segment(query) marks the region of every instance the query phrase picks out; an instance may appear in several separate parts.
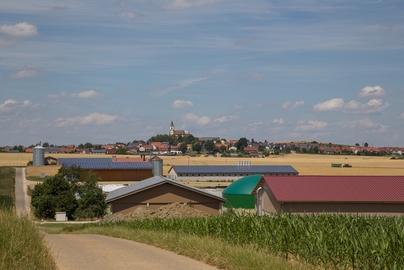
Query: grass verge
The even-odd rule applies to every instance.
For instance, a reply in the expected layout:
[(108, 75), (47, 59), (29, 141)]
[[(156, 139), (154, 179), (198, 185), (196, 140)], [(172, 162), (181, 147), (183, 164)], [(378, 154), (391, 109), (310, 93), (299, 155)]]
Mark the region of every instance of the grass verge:
[(43, 236), (32, 221), (28, 216), (22, 217), (18, 217), (14, 209), (15, 199), (15, 169), (10, 167), (0, 167), (0, 269), (14, 270), (25, 269), (55, 269), (57, 268), (54, 260), (44, 241)]
[(54, 259), (46, 246), (43, 237), (32, 221), (27, 217), (17, 217), (14, 210), (0, 210), (0, 255), (0, 269), (7, 269), (11, 270), (24, 269), (57, 269)]

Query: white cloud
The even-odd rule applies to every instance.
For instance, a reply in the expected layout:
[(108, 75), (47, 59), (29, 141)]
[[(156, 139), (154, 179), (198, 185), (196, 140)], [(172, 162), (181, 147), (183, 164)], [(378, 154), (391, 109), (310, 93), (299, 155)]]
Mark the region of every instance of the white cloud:
[(112, 123), (117, 117), (117, 116), (105, 114), (95, 113), (94, 113), (84, 116), (67, 117), (65, 118), (61, 117), (55, 120), (53, 124), (57, 127), (61, 127), (79, 125), (103, 125)]
[(306, 103), (302, 100), (298, 101), (295, 101), (297, 102), (293, 103), (290, 101), (286, 101), (286, 102), (282, 104), (282, 109), (294, 109), (300, 106), (302, 106)]
[[(103, 97), (103, 95), (93, 90), (88, 90), (90, 91), (85, 91), (78, 93), (74, 93), (70, 96), (72, 97), (79, 98), (96, 98)], [(64, 93), (63, 91), (62, 94)]]
[(5, 112), (6, 112), (12, 109), (13, 105), (18, 104), (17, 100), (9, 99), (5, 101), (1, 104), (0, 105), (0, 111)]
[(134, 11), (124, 10), (120, 12), (116, 15), (119, 17), (125, 19), (131, 20), (143, 17), (144, 16), (140, 13)]
[(238, 118), (238, 116), (220, 116), (222, 117), (218, 117), (213, 120), (213, 122), (217, 122), (222, 123), (230, 121), (237, 120)]
[(380, 99), (371, 99), (368, 103), (364, 104), (353, 100), (347, 103), (345, 103), (343, 99), (339, 98), (335, 98), (319, 104), (313, 106), (313, 110), (317, 111), (321, 111), (340, 110), (345, 113), (357, 113), (366, 114), (377, 113), (382, 111), (389, 107), (389, 102), (382, 103), (384, 102)]
[(26, 65), (23, 68), (12, 74), (11, 75), (12, 78), (18, 78), (16, 79), (25, 78), (30, 78), (39, 76), (43, 75), (43, 73), (42, 69), (43, 68)]
[(400, 119), (404, 119), (404, 111), (399, 117)]
[(34, 36), (38, 34), (37, 27), (33, 25), (29, 24), (25, 22), (21, 22), (23, 23), (18, 23), (14, 25), (12, 25), (4, 24), (0, 25), (0, 33), (2, 33), (17, 37), (30, 37)]
[(2, 103), (0, 105), (0, 112), (6, 112), (15, 111), (19, 113), (21, 113), (22, 108), (35, 108), (39, 107), (39, 104), (34, 104), (30, 101), (28, 100), (22, 101), (24, 102), (19, 102), (15, 100), (11, 99), (7, 99)]
[(214, 3), (219, 1), (221, 0), (170, 0), (172, 1), (168, 1), (168, 3), (164, 4), (163, 5), (164, 8), (171, 9), (185, 9), (198, 6), (201, 6)]
[(371, 99), (368, 103), (364, 104), (360, 103), (356, 101), (351, 101), (347, 104), (345, 106), (343, 110), (342, 111), (346, 113), (360, 113), (365, 114), (378, 113), (384, 110), (389, 107), (389, 103), (388, 102), (382, 103), (384, 102), (380, 99)]
[(172, 105), (172, 108), (178, 108), (193, 107), (193, 102), (192, 102), (188, 100), (189, 101), (179, 100), (175, 100)]
[(298, 126), (293, 130), (297, 131), (306, 131), (318, 129), (322, 129), (328, 126), (329, 125), (325, 122), (321, 121), (310, 120), (306, 122), (308, 123), (303, 125)]
[(335, 98), (321, 103), (314, 105), (313, 109), (316, 111), (322, 111), (337, 110), (342, 109), (344, 106), (344, 100), (341, 98)]
[(284, 122), (283, 118), (279, 118), (281, 119), (275, 119), (274, 118), (273, 123), (281, 124), (285, 123)]
[(384, 89), (379, 86), (373, 86), (375, 87), (367, 86), (363, 88), (358, 94), (359, 97), (380, 97), (385, 95), (386, 93)]
[(199, 116), (192, 113), (188, 113), (184, 115), (183, 116), (182, 118), (184, 122), (193, 124), (202, 125), (202, 126), (207, 124), (211, 122), (211, 120), (209, 117), (205, 116), (199, 117)]

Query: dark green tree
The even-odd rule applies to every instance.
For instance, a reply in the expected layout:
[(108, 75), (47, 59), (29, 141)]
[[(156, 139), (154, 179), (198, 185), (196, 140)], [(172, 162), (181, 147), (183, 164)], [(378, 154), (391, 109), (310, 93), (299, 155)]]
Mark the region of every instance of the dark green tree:
[(208, 140), (206, 141), (205, 141), (204, 145), (204, 149), (207, 151), (211, 152), (213, 151), (215, 147), (215, 142), (214, 144), (213, 140)]
[(192, 146), (192, 150), (197, 152), (199, 154), (201, 152), (202, 148), (202, 146), (200, 142), (195, 142)]
[(368, 147), (368, 143), (366, 141), (364, 144), (364, 147)]
[(92, 218), (101, 217), (105, 215), (107, 205), (105, 201), (105, 195), (102, 190), (97, 184), (99, 180), (94, 173), (86, 173), (85, 181), (77, 187), (77, 207), (74, 213), (74, 218)]
[(123, 148), (119, 148), (116, 153), (119, 154), (126, 154), (127, 153), (127, 149)]
[(84, 148), (93, 148), (94, 147), (93, 144), (89, 143), (91, 142), (87, 142), (84, 144)]
[(48, 142), (44, 142), (42, 146), (45, 147), (49, 147), (49, 143)]
[(65, 212), (69, 219), (72, 219), (75, 210), (77, 206), (76, 198), (75, 198), (73, 190), (67, 180), (59, 176), (47, 178), (42, 184), (37, 184), (32, 192), (31, 199), (31, 203), (34, 208), (34, 212), (35, 216), (42, 218), (54, 218), (56, 212), (62, 211)]
[(178, 150), (182, 152), (184, 154), (187, 152), (188, 148), (187, 147), (187, 143), (181, 143), (179, 146)]
[(240, 138), (237, 143), (236, 146), (238, 150), (243, 151), (244, 147), (246, 147), (248, 144), (248, 140), (244, 137), (242, 138)]

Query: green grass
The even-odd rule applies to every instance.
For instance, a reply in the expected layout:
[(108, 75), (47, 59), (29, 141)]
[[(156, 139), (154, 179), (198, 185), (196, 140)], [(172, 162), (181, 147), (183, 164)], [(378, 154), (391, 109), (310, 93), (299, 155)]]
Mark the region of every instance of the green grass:
[(15, 169), (14, 169), (10, 167), (0, 167), (0, 209), (5, 209), (9, 210), (13, 208), (14, 204), (15, 188)]
[(39, 176), (27, 176), (27, 178), (26, 176), (27, 180), (40, 182), (44, 182), (47, 178), (48, 177), (42, 178)]
[(230, 245), (226, 242), (212, 237), (203, 237), (175, 232), (159, 231), (140, 229), (135, 229), (115, 223), (107, 226), (100, 226), (97, 224), (90, 225), (42, 224), (40, 228), (49, 233), (77, 233), (96, 234), (131, 240), (151, 245), (175, 252), (175, 253), (183, 255), (222, 269), (236, 270), (251, 269), (273, 270), (312, 269), (307, 266), (293, 262), (288, 262), (281, 258), (259, 250), (254, 245), (246, 246)]
[(14, 206), (15, 202), (15, 169), (8, 167), (0, 167), (0, 269), (14, 270), (25, 269), (56, 269), (56, 264), (44, 241), (43, 237), (35, 225), (29, 217), (18, 217), (15, 212)]
[[(292, 259), (302, 263), (329, 269), (400, 269), (404, 264), (404, 217), (397, 217), (355, 216), (334, 214), (304, 215), (281, 214), (272, 216), (258, 217), (251, 215), (225, 215), (217, 217), (203, 218), (174, 219), (170, 220), (154, 219), (115, 223), (82, 225), (83, 232), (118, 236), (118, 232), (122, 232), (124, 238), (130, 237), (125, 235), (137, 234), (149, 231), (157, 235), (174, 234), (183, 237), (196, 237), (202, 239), (212, 239), (228, 246), (247, 250), (253, 248), (258, 251), (273, 257), (280, 257), (288, 261)], [(181, 252), (187, 252), (188, 247), (184, 247)], [(204, 249), (198, 245), (197, 249)], [(158, 239), (149, 241), (161, 241)]]
[(23, 269), (56, 269), (56, 265), (54, 260), (45, 244), (43, 237), (32, 221), (27, 217), (18, 217), (13, 210), (0, 210), (0, 255), (0, 269), (16, 270)]

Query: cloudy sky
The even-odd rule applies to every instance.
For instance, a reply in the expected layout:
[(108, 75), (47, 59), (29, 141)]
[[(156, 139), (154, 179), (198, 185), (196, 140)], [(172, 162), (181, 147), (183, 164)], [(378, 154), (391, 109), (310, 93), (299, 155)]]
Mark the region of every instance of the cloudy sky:
[(404, 2), (400, 0), (381, 1), (377, 0), (340, 0), (336, 1), (298, 0), (273, 1), (265, 0), (140, 0), (134, 1), (15, 0), (1, 2), (0, 17), (0, 145), (28, 145), (46, 141), (52, 144), (128, 142), (168, 133), (170, 122), (174, 122), (176, 129), (187, 129), (195, 136), (216, 136), (228, 139), (244, 137), (258, 141), (313, 140), (324, 142), (351, 144), (367, 142), (374, 146), (404, 146)]

